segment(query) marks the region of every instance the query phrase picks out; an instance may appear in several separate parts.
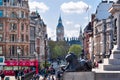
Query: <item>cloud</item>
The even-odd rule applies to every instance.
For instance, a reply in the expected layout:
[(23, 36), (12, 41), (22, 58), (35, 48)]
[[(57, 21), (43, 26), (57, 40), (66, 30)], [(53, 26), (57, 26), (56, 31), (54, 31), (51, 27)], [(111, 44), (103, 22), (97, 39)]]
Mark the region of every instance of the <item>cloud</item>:
[(36, 9), (40, 11), (38, 12), (44, 13), (49, 10), (49, 7), (45, 4), (42, 2), (33, 1), (29, 1), (29, 5), (31, 6), (29, 6), (31, 11), (35, 11)]
[(80, 14), (84, 12), (89, 8), (91, 7), (89, 6), (88, 8), (88, 5), (82, 1), (75, 2), (71, 1), (72, 2), (64, 3), (61, 5), (61, 10), (65, 13), (75, 13)]
[(88, 20), (88, 16), (87, 16), (83, 18), (86, 20)]
[(74, 37), (78, 37), (79, 35), (79, 31), (75, 30), (68, 30), (70, 31), (66, 30), (65, 31), (65, 37), (70, 37), (68, 38)]
[(80, 24), (75, 24), (75, 26), (74, 27), (79, 29), (80, 28)]
[(73, 25), (73, 22), (71, 21), (65, 21), (65, 24), (68, 25)]
[(52, 40), (56, 40), (56, 32), (54, 28), (54, 30), (49, 27), (47, 27), (48, 38), (51, 38)]
[(65, 37), (70, 37), (68, 38), (74, 37), (78, 37), (79, 34), (80, 24), (72, 22), (73, 21), (65, 20), (65, 26), (64, 24), (65, 33)]

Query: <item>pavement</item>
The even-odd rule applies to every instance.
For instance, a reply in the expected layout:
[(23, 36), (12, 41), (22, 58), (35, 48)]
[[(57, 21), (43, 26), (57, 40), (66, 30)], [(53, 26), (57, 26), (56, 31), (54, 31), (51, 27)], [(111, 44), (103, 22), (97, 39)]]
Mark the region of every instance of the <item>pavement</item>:
[(98, 73), (120, 73), (120, 71), (107, 71), (97, 68), (93, 68), (92, 71)]
[[(5, 76), (5, 80), (7, 77), (9, 77), (9, 80), (16, 80), (14, 76), (9, 76)], [(43, 80), (43, 77), (41, 75), (39, 80)], [(50, 80), (48, 77), (47, 80)], [(56, 80), (55, 75), (54, 78)], [(1, 76), (0, 79), (1, 80)]]

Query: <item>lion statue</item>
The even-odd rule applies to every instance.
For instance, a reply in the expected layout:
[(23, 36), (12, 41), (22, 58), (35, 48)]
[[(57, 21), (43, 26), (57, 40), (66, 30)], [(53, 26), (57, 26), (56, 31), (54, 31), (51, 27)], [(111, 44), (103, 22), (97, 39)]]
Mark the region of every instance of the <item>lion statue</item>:
[(67, 54), (65, 58), (67, 62), (67, 66), (65, 67), (65, 71), (69, 72), (72, 71), (70, 72), (79, 71), (91, 71), (92, 69), (92, 62), (88, 60), (83, 59), (79, 60), (78, 59), (76, 55), (73, 53), (71, 52)]

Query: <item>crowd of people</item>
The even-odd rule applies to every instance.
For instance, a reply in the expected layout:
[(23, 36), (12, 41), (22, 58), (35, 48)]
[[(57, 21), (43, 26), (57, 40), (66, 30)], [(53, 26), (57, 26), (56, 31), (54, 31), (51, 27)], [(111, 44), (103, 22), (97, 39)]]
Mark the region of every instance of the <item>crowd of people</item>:
[(53, 65), (49, 66), (51, 67), (47, 67), (40, 70), (40, 74), (43, 78), (43, 80), (61, 80), (63, 72), (63, 69), (61, 67), (57, 70), (54, 69)]
[(63, 67), (58, 66), (60, 67), (57, 69), (55, 69), (53, 65), (49, 65), (51, 66), (44, 68), (43, 66), (43, 68), (39, 70), (39, 74), (37, 74), (33, 75), (33, 79), (30, 80), (39, 80), (40, 77), (44, 78), (42, 79), (45, 80), (62, 80), (63, 73), (64, 71)]
[[(65, 70), (61, 67), (57, 70), (56, 71), (53, 65), (51, 65), (48, 67), (40, 69), (38, 74), (35, 73), (31, 79), (32, 80), (39, 80), (41, 76), (43, 79), (44, 80), (62, 80), (62, 75), (64, 71)], [(26, 73), (24, 73), (24, 69), (21, 70), (17, 71), (19, 70), (14, 70), (14, 73), (15, 75), (14, 74), (15, 80), (22, 80), (22, 76)], [(6, 80), (4, 72), (5, 71), (2, 71), (0, 72), (1, 80)], [(20, 78), (21, 77), (21, 79), (17, 79)], [(18, 76), (19, 76), (19, 77), (18, 78)], [(8, 80), (9, 80), (9, 79), (8, 78)], [(24, 80), (24, 79), (23, 78), (23, 80)]]

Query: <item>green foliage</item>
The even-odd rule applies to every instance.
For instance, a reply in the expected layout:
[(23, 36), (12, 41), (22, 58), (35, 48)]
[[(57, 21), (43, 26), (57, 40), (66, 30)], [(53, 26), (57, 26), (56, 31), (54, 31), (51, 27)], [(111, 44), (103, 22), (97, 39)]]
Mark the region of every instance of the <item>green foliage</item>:
[[(47, 62), (46, 63), (46, 67), (49, 67), (51, 64)], [(45, 62), (42, 62), (41, 65), (43, 67), (45, 67)]]
[(58, 57), (63, 57), (67, 54), (69, 47), (66, 42), (62, 41), (57, 42), (55, 41), (50, 41), (48, 42), (50, 50), (51, 58), (54, 59)]
[(78, 56), (80, 56), (81, 52), (82, 54), (82, 49), (80, 45), (75, 44), (71, 46), (70, 45), (69, 52), (73, 52)]

